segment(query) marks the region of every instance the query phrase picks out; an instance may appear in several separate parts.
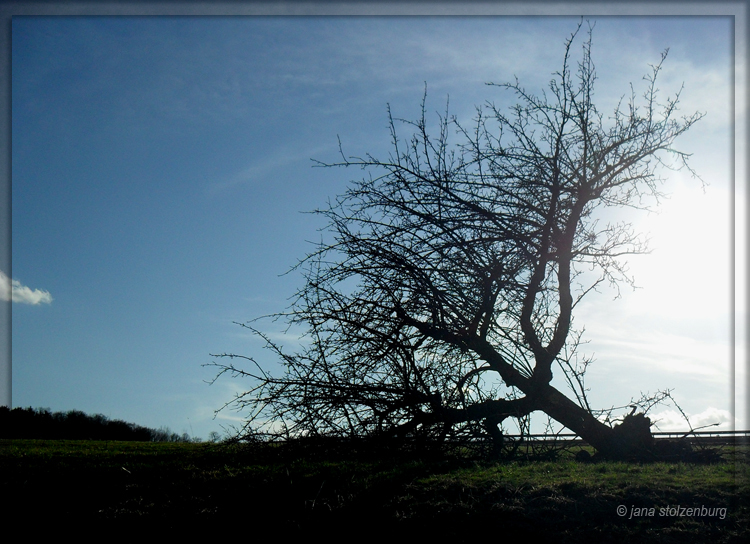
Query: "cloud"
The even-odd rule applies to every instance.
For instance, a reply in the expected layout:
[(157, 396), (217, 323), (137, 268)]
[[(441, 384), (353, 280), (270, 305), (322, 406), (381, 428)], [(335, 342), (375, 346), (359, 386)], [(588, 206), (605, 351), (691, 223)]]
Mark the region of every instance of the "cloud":
[(51, 295), (48, 291), (33, 289), (23, 285), (17, 280), (12, 280), (0, 270), (0, 300), (36, 305), (43, 303), (50, 304), (53, 299)]
[(302, 164), (304, 168), (310, 168), (310, 159), (324, 153), (334, 150), (335, 141), (330, 144), (316, 145), (309, 146), (303, 149), (291, 146), (282, 146), (275, 152), (254, 162), (235, 174), (219, 181), (211, 181), (207, 184), (206, 191), (209, 195), (213, 196), (242, 185), (258, 183), (269, 176), (275, 175), (294, 164)]
[[(691, 424), (694, 429), (705, 427), (701, 430), (709, 431), (726, 430), (731, 429), (732, 421), (737, 423), (737, 419), (733, 417), (729, 411), (715, 408), (716, 407), (709, 407), (700, 413), (694, 414), (687, 414)], [(669, 409), (649, 416), (659, 431), (667, 432), (672, 431), (688, 431), (688, 424), (683, 416), (677, 410)]]

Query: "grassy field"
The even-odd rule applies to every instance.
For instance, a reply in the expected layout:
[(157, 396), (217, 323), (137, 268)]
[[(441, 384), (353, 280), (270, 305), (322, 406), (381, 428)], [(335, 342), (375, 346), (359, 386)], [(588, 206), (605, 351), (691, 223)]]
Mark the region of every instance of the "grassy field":
[(725, 448), (724, 462), (712, 464), (659, 463), (633, 464), (612, 462), (580, 463), (567, 456), (554, 461), (481, 461), (464, 457), (437, 457), (392, 450), (227, 445), (213, 444), (0, 440), (0, 472), (7, 519), (36, 531), (75, 532), (106, 529), (142, 535), (156, 531), (194, 536), (238, 534), (250, 537), (291, 537), (318, 534), (337, 541), (377, 537), (399, 541), (428, 538), (439, 541), (470, 542), (489, 537), (500, 539), (517, 538), (559, 542), (745, 542), (750, 536), (750, 465), (747, 452)]

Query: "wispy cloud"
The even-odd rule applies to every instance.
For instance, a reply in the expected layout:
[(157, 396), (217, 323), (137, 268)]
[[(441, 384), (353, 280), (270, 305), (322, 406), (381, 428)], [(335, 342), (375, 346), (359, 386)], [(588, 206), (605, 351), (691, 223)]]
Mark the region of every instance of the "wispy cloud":
[(206, 193), (211, 197), (236, 187), (260, 182), (271, 175), (275, 175), (296, 163), (301, 164), (306, 168), (310, 168), (310, 160), (324, 152), (335, 149), (332, 144), (308, 146), (307, 150), (294, 149), (290, 146), (281, 146), (279, 150), (268, 156), (262, 158), (225, 179), (207, 182)]
[(32, 289), (26, 286), (22, 285), (20, 281), (16, 280), (11, 280), (4, 272), (0, 271), (0, 300), (28, 304), (37, 305), (41, 303), (50, 304), (53, 299), (51, 295), (48, 291), (37, 289)]

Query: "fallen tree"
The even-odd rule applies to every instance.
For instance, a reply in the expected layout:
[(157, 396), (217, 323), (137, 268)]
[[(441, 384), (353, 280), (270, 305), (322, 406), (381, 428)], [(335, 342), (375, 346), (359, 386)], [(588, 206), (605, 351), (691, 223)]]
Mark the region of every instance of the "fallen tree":
[[(660, 198), (657, 167), (688, 168), (687, 155), (673, 148), (673, 142), (703, 116), (677, 117), (678, 95), (661, 100), (656, 82), (667, 52), (647, 76), (640, 97), (632, 90), (606, 119), (592, 101), (596, 74), (591, 55), (591, 28), (575, 67), (570, 57), (580, 27), (565, 44), (563, 64), (542, 96), (532, 95), (517, 82), (498, 86), (515, 94), (519, 104), (505, 112), (491, 104), (479, 109), (470, 129), (446, 114), (438, 117), (436, 137), (429, 135), (423, 100), (421, 119), (402, 122), (414, 133), (404, 142), (389, 111), (393, 151), (387, 159), (342, 156), (340, 163), (318, 163), (326, 167), (361, 167), (373, 173), (319, 212), (328, 219), (331, 237), (299, 263), (306, 280), (289, 311), (274, 316), (306, 330), (307, 346), (292, 354), (248, 323), (285, 366), (281, 377), (267, 373), (250, 357), (244, 357), (253, 367), (214, 363), (222, 373), (252, 377), (255, 386), (226, 404), (251, 411), (245, 429), (290, 437), (303, 435), (443, 437), (478, 431), (501, 445), (504, 421), (541, 411), (581, 437), (608, 458), (646, 457), (654, 451), (649, 419), (642, 413), (629, 415), (615, 427), (600, 421), (587, 403), (583, 377), (588, 360), (576, 358), (582, 331), (573, 327), (573, 311), (580, 300), (605, 282), (615, 287), (631, 282), (620, 257), (646, 251), (646, 242), (626, 223), (608, 221), (603, 207), (647, 208)], [(554, 370), (562, 372), (574, 395), (571, 399), (551, 384)], [(454, 131), (462, 141), (450, 143)]]

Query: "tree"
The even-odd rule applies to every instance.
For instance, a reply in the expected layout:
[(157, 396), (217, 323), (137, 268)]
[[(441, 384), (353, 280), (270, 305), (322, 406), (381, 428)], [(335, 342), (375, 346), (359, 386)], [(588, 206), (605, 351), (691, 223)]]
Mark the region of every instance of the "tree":
[[(565, 43), (563, 66), (540, 97), (529, 93), (517, 81), (497, 86), (514, 93), (519, 103), (506, 113), (491, 103), (479, 108), (470, 129), (448, 114), (438, 115), (437, 136), (430, 136), (423, 98), (421, 118), (416, 121), (395, 120), (388, 109), (393, 150), (386, 160), (345, 156), (337, 163), (318, 166), (356, 166), (375, 172), (318, 212), (328, 219), (331, 237), (298, 264), (306, 279), (289, 311), (274, 316), (306, 329), (308, 347), (290, 354), (250, 324), (242, 324), (256, 332), (279, 357), (286, 371), (281, 377), (268, 374), (250, 357), (244, 357), (256, 370), (215, 363), (223, 372), (254, 378), (254, 387), (226, 404), (251, 410), (248, 425), (289, 436), (308, 434), (360, 436), (374, 434), (441, 437), (479, 429), (500, 443), (503, 421), (541, 411), (580, 436), (607, 457), (630, 457), (651, 451), (650, 421), (642, 414), (631, 414), (615, 428), (598, 420), (588, 404), (582, 376), (589, 361), (576, 359), (582, 331), (573, 327), (573, 311), (580, 300), (603, 284), (632, 283), (620, 257), (646, 251), (646, 243), (627, 223), (606, 221), (605, 207), (647, 208), (660, 198), (657, 167), (688, 168), (688, 155), (671, 147), (703, 114), (677, 117), (678, 94), (661, 102), (656, 82), (667, 52), (645, 78), (645, 92), (638, 97), (633, 87), (608, 118), (593, 103), (596, 74), (591, 55), (591, 26), (574, 73), (570, 53), (581, 24)], [(573, 401), (550, 384), (559, 367), (575, 395)], [(415, 131), (407, 142), (400, 139), (396, 121)], [(457, 145), (449, 141), (453, 132), (461, 139)]]

